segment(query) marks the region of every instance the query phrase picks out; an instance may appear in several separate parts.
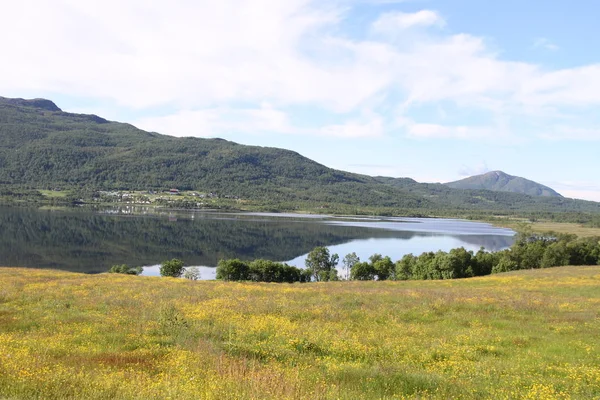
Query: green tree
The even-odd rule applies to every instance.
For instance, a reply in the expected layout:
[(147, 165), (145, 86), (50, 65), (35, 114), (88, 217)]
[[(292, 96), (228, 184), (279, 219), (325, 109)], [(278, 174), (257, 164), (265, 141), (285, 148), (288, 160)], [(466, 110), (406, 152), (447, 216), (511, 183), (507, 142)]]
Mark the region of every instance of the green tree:
[(161, 264), (160, 271), (161, 276), (166, 277), (181, 277), (184, 271), (184, 262), (178, 259), (173, 259), (169, 261), (165, 261)]
[(258, 282), (283, 282), (284, 276), (284, 265), (273, 261), (262, 259), (258, 259), (253, 261), (249, 264), (249, 270), (250, 280)]
[(235, 281), (241, 281), (250, 280), (249, 271), (249, 265), (246, 263), (238, 259), (231, 259), (227, 260), (219, 260), (216, 270), (216, 280)]
[(413, 275), (413, 271), (415, 267), (417, 261), (417, 257), (412, 254), (407, 254), (402, 257), (402, 259), (396, 262), (396, 272), (395, 276), (397, 280), (405, 280), (412, 279)]
[(451, 279), (469, 277), (474, 276), (473, 266), (474, 262), (472, 260), (473, 254), (462, 247), (451, 249), (450, 251), (446, 256), (443, 264), (444, 268), (442, 274), (443, 279)]
[(547, 247), (547, 242), (542, 240), (536, 240), (522, 247), (521, 256), (521, 260), (520, 264), (523, 269), (535, 269), (541, 267), (541, 262)]
[(351, 270), (350, 275), (351, 280), (360, 280), (364, 281), (368, 280), (372, 280), (375, 278), (376, 272), (374, 267), (372, 263), (366, 262), (359, 262), (354, 264)]
[(574, 241), (569, 242), (568, 245), (570, 256), (569, 265), (597, 265), (600, 261), (600, 237), (596, 236), (592, 237), (580, 238)]
[(373, 268), (378, 280), (395, 279), (395, 266), (389, 256), (383, 257), (379, 256), (374, 262), (372, 261)]
[(339, 258), (337, 254), (330, 255), (329, 250), (325, 247), (315, 247), (308, 255), (305, 261), (305, 265), (311, 276), (317, 281), (329, 281), (331, 278), (331, 271), (337, 266)]
[(473, 263), (473, 270), (474, 276), (480, 276), (487, 275), (491, 274), (493, 266), (498, 263), (499, 259), (499, 253), (495, 253), (487, 252), (482, 246), (472, 259)]
[(569, 251), (565, 242), (559, 241), (548, 246), (545, 251), (542, 258), (541, 263), (541, 268), (545, 268), (557, 266), (561, 266), (568, 265), (570, 260), (570, 256)]
[(350, 272), (354, 265), (360, 262), (360, 258), (357, 256), (355, 252), (347, 254), (344, 258), (343, 262), (345, 269), (345, 278), (347, 281), (350, 277)]
[(511, 258), (509, 254), (505, 254), (505, 255), (501, 257), (496, 265), (495, 264), (492, 270), (492, 273), (496, 273), (507, 272), (516, 270), (520, 269), (518, 263), (512, 259)]
[(431, 269), (431, 265), (436, 256), (434, 252), (425, 252), (420, 255), (416, 259), (413, 265), (412, 279), (421, 280), (432, 279), (430, 273)]

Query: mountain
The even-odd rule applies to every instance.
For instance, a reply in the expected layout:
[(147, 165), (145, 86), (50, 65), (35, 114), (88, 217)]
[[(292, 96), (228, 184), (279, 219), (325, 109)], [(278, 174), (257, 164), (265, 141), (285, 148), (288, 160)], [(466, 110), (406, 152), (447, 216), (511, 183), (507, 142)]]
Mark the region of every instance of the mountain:
[(467, 213), (600, 213), (600, 203), (556, 197), (536, 197), (518, 193), (455, 189), (445, 185), (420, 183), (408, 178), (373, 177), (331, 169), (293, 151), (275, 148), (242, 145), (221, 139), (179, 138), (141, 130), (129, 124), (109, 121), (98, 116), (64, 112), (51, 101), (43, 99), (27, 100), (0, 98), (0, 197), (37, 189), (75, 189), (81, 192), (100, 190), (167, 190), (172, 188), (210, 192), (256, 201), (269, 209), (288, 210), (310, 207), (334, 207), (341, 212), (354, 213), (361, 207), (378, 207), (378, 212), (395, 213), (461, 215)]
[(177, 188), (181, 190), (195, 190), (259, 200), (272, 203), (293, 202), (343, 203), (348, 204), (411, 208), (431, 205), (427, 199), (378, 182), (375, 178), (331, 169), (292, 151), (275, 148), (242, 145), (221, 139), (179, 138), (143, 131), (127, 124), (108, 121), (95, 115), (74, 114), (61, 111), (54, 103), (41, 99), (29, 100), (0, 98), (0, 185), (40, 188), (78, 188), (140, 190)]
[(520, 177), (510, 175), (500, 171), (493, 171), (452, 182), (446, 183), (447, 186), (457, 189), (480, 189), (496, 191), (519, 193), (536, 196), (562, 197), (559, 193), (548, 187), (533, 181)]

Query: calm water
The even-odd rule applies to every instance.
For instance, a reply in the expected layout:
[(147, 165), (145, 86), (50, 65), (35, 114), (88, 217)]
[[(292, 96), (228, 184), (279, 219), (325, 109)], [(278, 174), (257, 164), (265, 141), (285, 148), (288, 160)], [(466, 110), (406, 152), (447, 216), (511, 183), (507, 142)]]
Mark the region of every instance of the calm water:
[(500, 250), (511, 245), (514, 232), (485, 224), (460, 220), (401, 218), (345, 218), (309, 215), (240, 213), (188, 212), (160, 211), (141, 208), (136, 209), (118, 208), (96, 211), (73, 210), (57, 211), (0, 207), (0, 265), (59, 269), (90, 273), (104, 272), (114, 264), (145, 265), (144, 275), (158, 275), (158, 263), (171, 258), (180, 258), (188, 265), (201, 266), (202, 279), (214, 279), (214, 267), (221, 258), (238, 258), (247, 260), (263, 258), (285, 262), (303, 268), (306, 254), (317, 246), (325, 246), (342, 257), (354, 251), (363, 261), (376, 252), (396, 260), (408, 253), (420, 254), (425, 251), (449, 250), (460, 246), (476, 251), (482, 246), (489, 250)]

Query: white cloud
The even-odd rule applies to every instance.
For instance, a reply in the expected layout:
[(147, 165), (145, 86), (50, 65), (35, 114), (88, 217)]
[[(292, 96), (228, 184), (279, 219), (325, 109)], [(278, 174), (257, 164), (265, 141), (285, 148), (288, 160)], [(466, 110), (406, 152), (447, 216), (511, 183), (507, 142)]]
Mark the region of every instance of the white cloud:
[(549, 132), (544, 132), (539, 134), (538, 137), (544, 139), (556, 141), (560, 140), (562, 141), (566, 140), (571, 141), (600, 141), (600, 128), (581, 128), (566, 126), (560, 126)]
[(338, 17), (335, 11), (323, 10), (310, 6), (309, 0), (259, 0), (252, 2), (229, 0), (210, 2), (173, 1), (167, 5), (137, 0), (126, 2), (111, 0), (100, 3), (59, 0), (51, 3), (26, 1), (6, 5), (0, 18), (0, 43), (7, 53), (15, 56), (13, 65), (1, 79), (0, 87), (28, 86), (33, 89), (109, 98), (125, 106), (142, 108), (155, 105), (175, 103), (181, 106), (218, 104), (227, 101), (270, 99), (286, 102), (314, 102), (341, 108), (353, 107), (365, 95), (354, 91), (352, 86), (340, 84), (343, 77), (359, 79), (361, 71), (343, 70), (341, 74), (333, 69), (319, 68), (296, 49), (305, 36), (317, 34), (321, 29), (334, 23)]
[(459, 176), (463, 177), (467, 177), (484, 174), (490, 171), (485, 161), (482, 161), (475, 165), (469, 165), (463, 164), (460, 168), (458, 172)]
[[(488, 138), (506, 129), (494, 121), (522, 117), (538, 119), (539, 125), (548, 124), (559, 114), (576, 117), (579, 111), (600, 105), (600, 63), (551, 71), (530, 63), (503, 60), (482, 38), (466, 34), (428, 34), (427, 28), (444, 26), (444, 18), (433, 10), (423, 10), (413, 13), (394, 12), (381, 14), (372, 25), (374, 31), (407, 30), (420, 26), (419, 34), (406, 40), (374, 35), (358, 39), (339, 30), (349, 2), (318, 2), (314, 0), (199, 1), (175, 0), (166, 5), (159, 2), (106, 0), (102, 2), (70, 0), (42, 1), (24, 0), (5, 4), (0, 15), (0, 44), (6, 59), (0, 79), (1, 93), (59, 93), (69, 96), (97, 98), (127, 108), (143, 110), (164, 105), (180, 111), (169, 117), (141, 121), (157, 123), (153, 130), (190, 134), (209, 135), (210, 131), (222, 132), (243, 117), (259, 130), (296, 131), (286, 116), (276, 111), (295, 105), (307, 106), (335, 114), (360, 114), (365, 109), (396, 110), (401, 103), (404, 116), (410, 117), (411, 106), (449, 102), (461, 109), (482, 110), (495, 114), (488, 124), (444, 126), (428, 121), (410, 126), (407, 131), (412, 137), (474, 139)], [(320, 133), (357, 137), (382, 135), (384, 125), (396, 117), (382, 110), (379, 123), (350, 117), (342, 123), (319, 128)], [(570, 132), (576, 137), (595, 140), (594, 126), (581, 126), (579, 132)], [(263, 109), (262, 103), (269, 103), (273, 109)], [(554, 137), (568, 137), (557, 132)]]
[(198, 110), (186, 110), (164, 116), (143, 118), (133, 123), (142, 129), (180, 137), (186, 136), (205, 137), (225, 137), (234, 133), (253, 134), (269, 133), (336, 137), (343, 138), (353, 138), (376, 137), (382, 136), (384, 132), (383, 119), (376, 115), (369, 115), (365, 118), (353, 119), (337, 124), (326, 125), (318, 128), (299, 128), (292, 125), (287, 114), (280, 110), (275, 109), (269, 104), (263, 103), (260, 108), (228, 108), (224, 107)]
[(533, 47), (537, 48), (541, 48), (552, 51), (556, 51), (560, 49), (560, 47), (555, 44), (548, 39), (547, 38), (539, 37), (541, 38), (536, 38), (533, 43)]
[(490, 129), (485, 127), (455, 126), (447, 126), (432, 124), (425, 124), (414, 124), (408, 128), (408, 135), (413, 137), (422, 138), (458, 139), (466, 140), (488, 138), (493, 137), (494, 132)]
[(142, 118), (134, 124), (143, 129), (180, 137), (186, 136), (203, 137), (217, 137), (236, 132), (249, 132), (254, 133), (269, 132), (290, 133), (294, 131), (289, 122), (288, 117), (284, 112), (274, 109), (270, 105), (265, 103), (260, 108), (234, 109), (225, 107), (199, 110), (184, 110), (171, 115), (156, 117)]
[(428, 123), (419, 123), (402, 117), (397, 120), (397, 125), (405, 131), (408, 137), (419, 139), (459, 139), (463, 140), (480, 139), (497, 139), (502, 136), (502, 132), (498, 132), (491, 128), (483, 126), (460, 126), (444, 125)]
[(418, 0), (353, 0), (355, 1), (349, 0), (350, 3), (354, 2), (359, 3), (365, 3), (378, 5), (395, 4), (405, 3), (409, 2), (420, 1)]
[(386, 13), (382, 15), (374, 22), (372, 27), (374, 31), (385, 33), (393, 33), (399, 30), (403, 30), (418, 27), (424, 27), (437, 26), (441, 27), (445, 25), (445, 21), (437, 12), (430, 10), (422, 10), (414, 13), (392, 12)]
[(399, 30), (403, 30), (415, 27), (444, 26), (446, 21), (436, 12), (431, 10), (422, 10), (414, 13), (392, 12), (386, 13), (382, 15), (373, 23), (372, 27), (374, 31), (386, 33), (392, 33)]
[(321, 134), (327, 136), (331, 136), (345, 138), (383, 137), (384, 133), (384, 128), (382, 118), (375, 118), (367, 122), (351, 121), (341, 124), (331, 125), (323, 127), (317, 131)]

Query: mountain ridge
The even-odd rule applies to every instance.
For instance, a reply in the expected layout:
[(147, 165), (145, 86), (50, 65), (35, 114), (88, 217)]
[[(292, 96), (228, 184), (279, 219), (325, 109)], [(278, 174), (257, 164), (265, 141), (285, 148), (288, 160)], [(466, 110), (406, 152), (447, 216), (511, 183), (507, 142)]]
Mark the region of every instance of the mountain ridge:
[(410, 178), (375, 177), (331, 169), (294, 151), (270, 147), (248, 146), (221, 139), (209, 139), (189, 137), (179, 138), (141, 130), (129, 124), (109, 121), (97, 116), (64, 112), (50, 101), (43, 99), (29, 100), (0, 98), (0, 195), (11, 188), (32, 189), (62, 188), (91, 191), (104, 190), (160, 190), (174, 188), (217, 193), (259, 202), (269, 209), (290, 210), (341, 205), (344, 212), (355, 212), (358, 207), (374, 207), (396, 214), (409, 210), (427, 215), (433, 213), (493, 211), (502, 213), (600, 212), (600, 203), (556, 197), (534, 197), (517, 193), (454, 189), (442, 184), (419, 183)]

